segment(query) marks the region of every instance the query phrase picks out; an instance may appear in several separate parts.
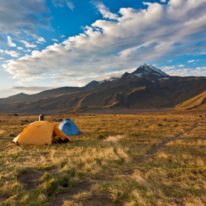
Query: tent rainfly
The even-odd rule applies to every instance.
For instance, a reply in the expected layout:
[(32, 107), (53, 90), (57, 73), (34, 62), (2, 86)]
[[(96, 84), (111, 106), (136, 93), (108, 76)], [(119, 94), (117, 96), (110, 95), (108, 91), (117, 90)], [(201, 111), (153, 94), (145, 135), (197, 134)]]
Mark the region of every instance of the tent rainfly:
[(79, 135), (80, 133), (80, 132), (78, 128), (73, 121), (69, 119), (66, 119), (60, 123), (59, 128), (63, 133), (64, 131), (64, 134), (68, 136), (72, 136)]

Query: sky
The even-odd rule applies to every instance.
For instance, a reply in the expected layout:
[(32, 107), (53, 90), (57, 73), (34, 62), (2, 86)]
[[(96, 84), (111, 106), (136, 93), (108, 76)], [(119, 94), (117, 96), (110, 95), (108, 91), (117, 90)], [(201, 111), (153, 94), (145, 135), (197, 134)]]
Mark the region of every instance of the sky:
[(0, 0), (0, 97), (6, 97), (21, 92), (29, 94), (52, 88), (64, 86), (83, 86), (93, 80), (101, 80), (120, 75), (127, 71), (132, 71), (140, 65), (145, 63), (154, 65), (171, 75), (186, 76), (206, 76), (206, 0), (102, 0)]

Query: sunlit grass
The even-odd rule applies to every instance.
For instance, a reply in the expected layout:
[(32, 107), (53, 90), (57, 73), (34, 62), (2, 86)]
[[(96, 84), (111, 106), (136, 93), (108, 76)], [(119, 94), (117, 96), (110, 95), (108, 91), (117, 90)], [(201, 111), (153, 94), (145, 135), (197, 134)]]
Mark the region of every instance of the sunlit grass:
[[(206, 205), (206, 147), (205, 136), (206, 130), (205, 119), (199, 117), (199, 113), (169, 113), (150, 113), (131, 115), (71, 115), (49, 116), (46, 120), (59, 122), (64, 117), (71, 117), (78, 126), (82, 133), (80, 136), (73, 138), (74, 143), (48, 146), (17, 146), (10, 142), (26, 125), (38, 118), (34, 116), (22, 116), (0, 115), (0, 206), (15, 206), (19, 205), (26, 206), (90, 205), (123, 205), (127, 206), (144, 205)], [(180, 137), (162, 145), (165, 140), (173, 137), (182, 132)], [(195, 123), (199, 123), (197, 127), (187, 133), (183, 132), (191, 128)], [(160, 147), (152, 152), (155, 145)]]

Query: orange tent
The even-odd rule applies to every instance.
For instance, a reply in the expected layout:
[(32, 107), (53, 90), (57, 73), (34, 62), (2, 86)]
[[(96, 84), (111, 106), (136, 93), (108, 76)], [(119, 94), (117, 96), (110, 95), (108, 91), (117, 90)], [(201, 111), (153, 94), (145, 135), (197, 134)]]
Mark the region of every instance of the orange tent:
[(50, 145), (54, 142), (59, 141), (57, 140), (64, 141), (70, 141), (69, 137), (64, 134), (61, 130), (60, 131), (56, 125), (56, 124), (45, 121), (38, 121), (32, 123), (25, 128), (22, 133), (20, 133), (17, 137), (13, 139), (13, 142), (21, 144), (30, 145), (42, 145), (46, 144)]

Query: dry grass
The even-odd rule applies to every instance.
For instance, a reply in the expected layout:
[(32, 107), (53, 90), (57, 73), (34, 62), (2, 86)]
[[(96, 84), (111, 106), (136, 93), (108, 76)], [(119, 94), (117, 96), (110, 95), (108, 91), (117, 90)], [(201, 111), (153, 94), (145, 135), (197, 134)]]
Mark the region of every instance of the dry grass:
[[(62, 118), (69, 116), (75, 121), (82, 132), (81, 136), (73, 138), (74, 143), (48, 146), (17, 146), (9, 142), (15, 136), (29, 123), (38, 118), (33, 116), (22, 116), (0, 115), (0, 206), (54, 206), (114, 205), (133, 206), (164, 205), (180, 205), (197, 206), (206, 205), (206, 141), (205, 137), (206, 131), (206, 119), (199, 117), (200, 113), (196, 112), (191, 113), (187, 112), (181, 113), (174, 113), (149, 113), (133, 115), (72, 115), (51, 116), (47, 117), (49, 121), (58, 121)], [(198, 123), (196, 127), (190, 130), (195, 123)], [(173, 139), (178, 133), (177, 139)]]

